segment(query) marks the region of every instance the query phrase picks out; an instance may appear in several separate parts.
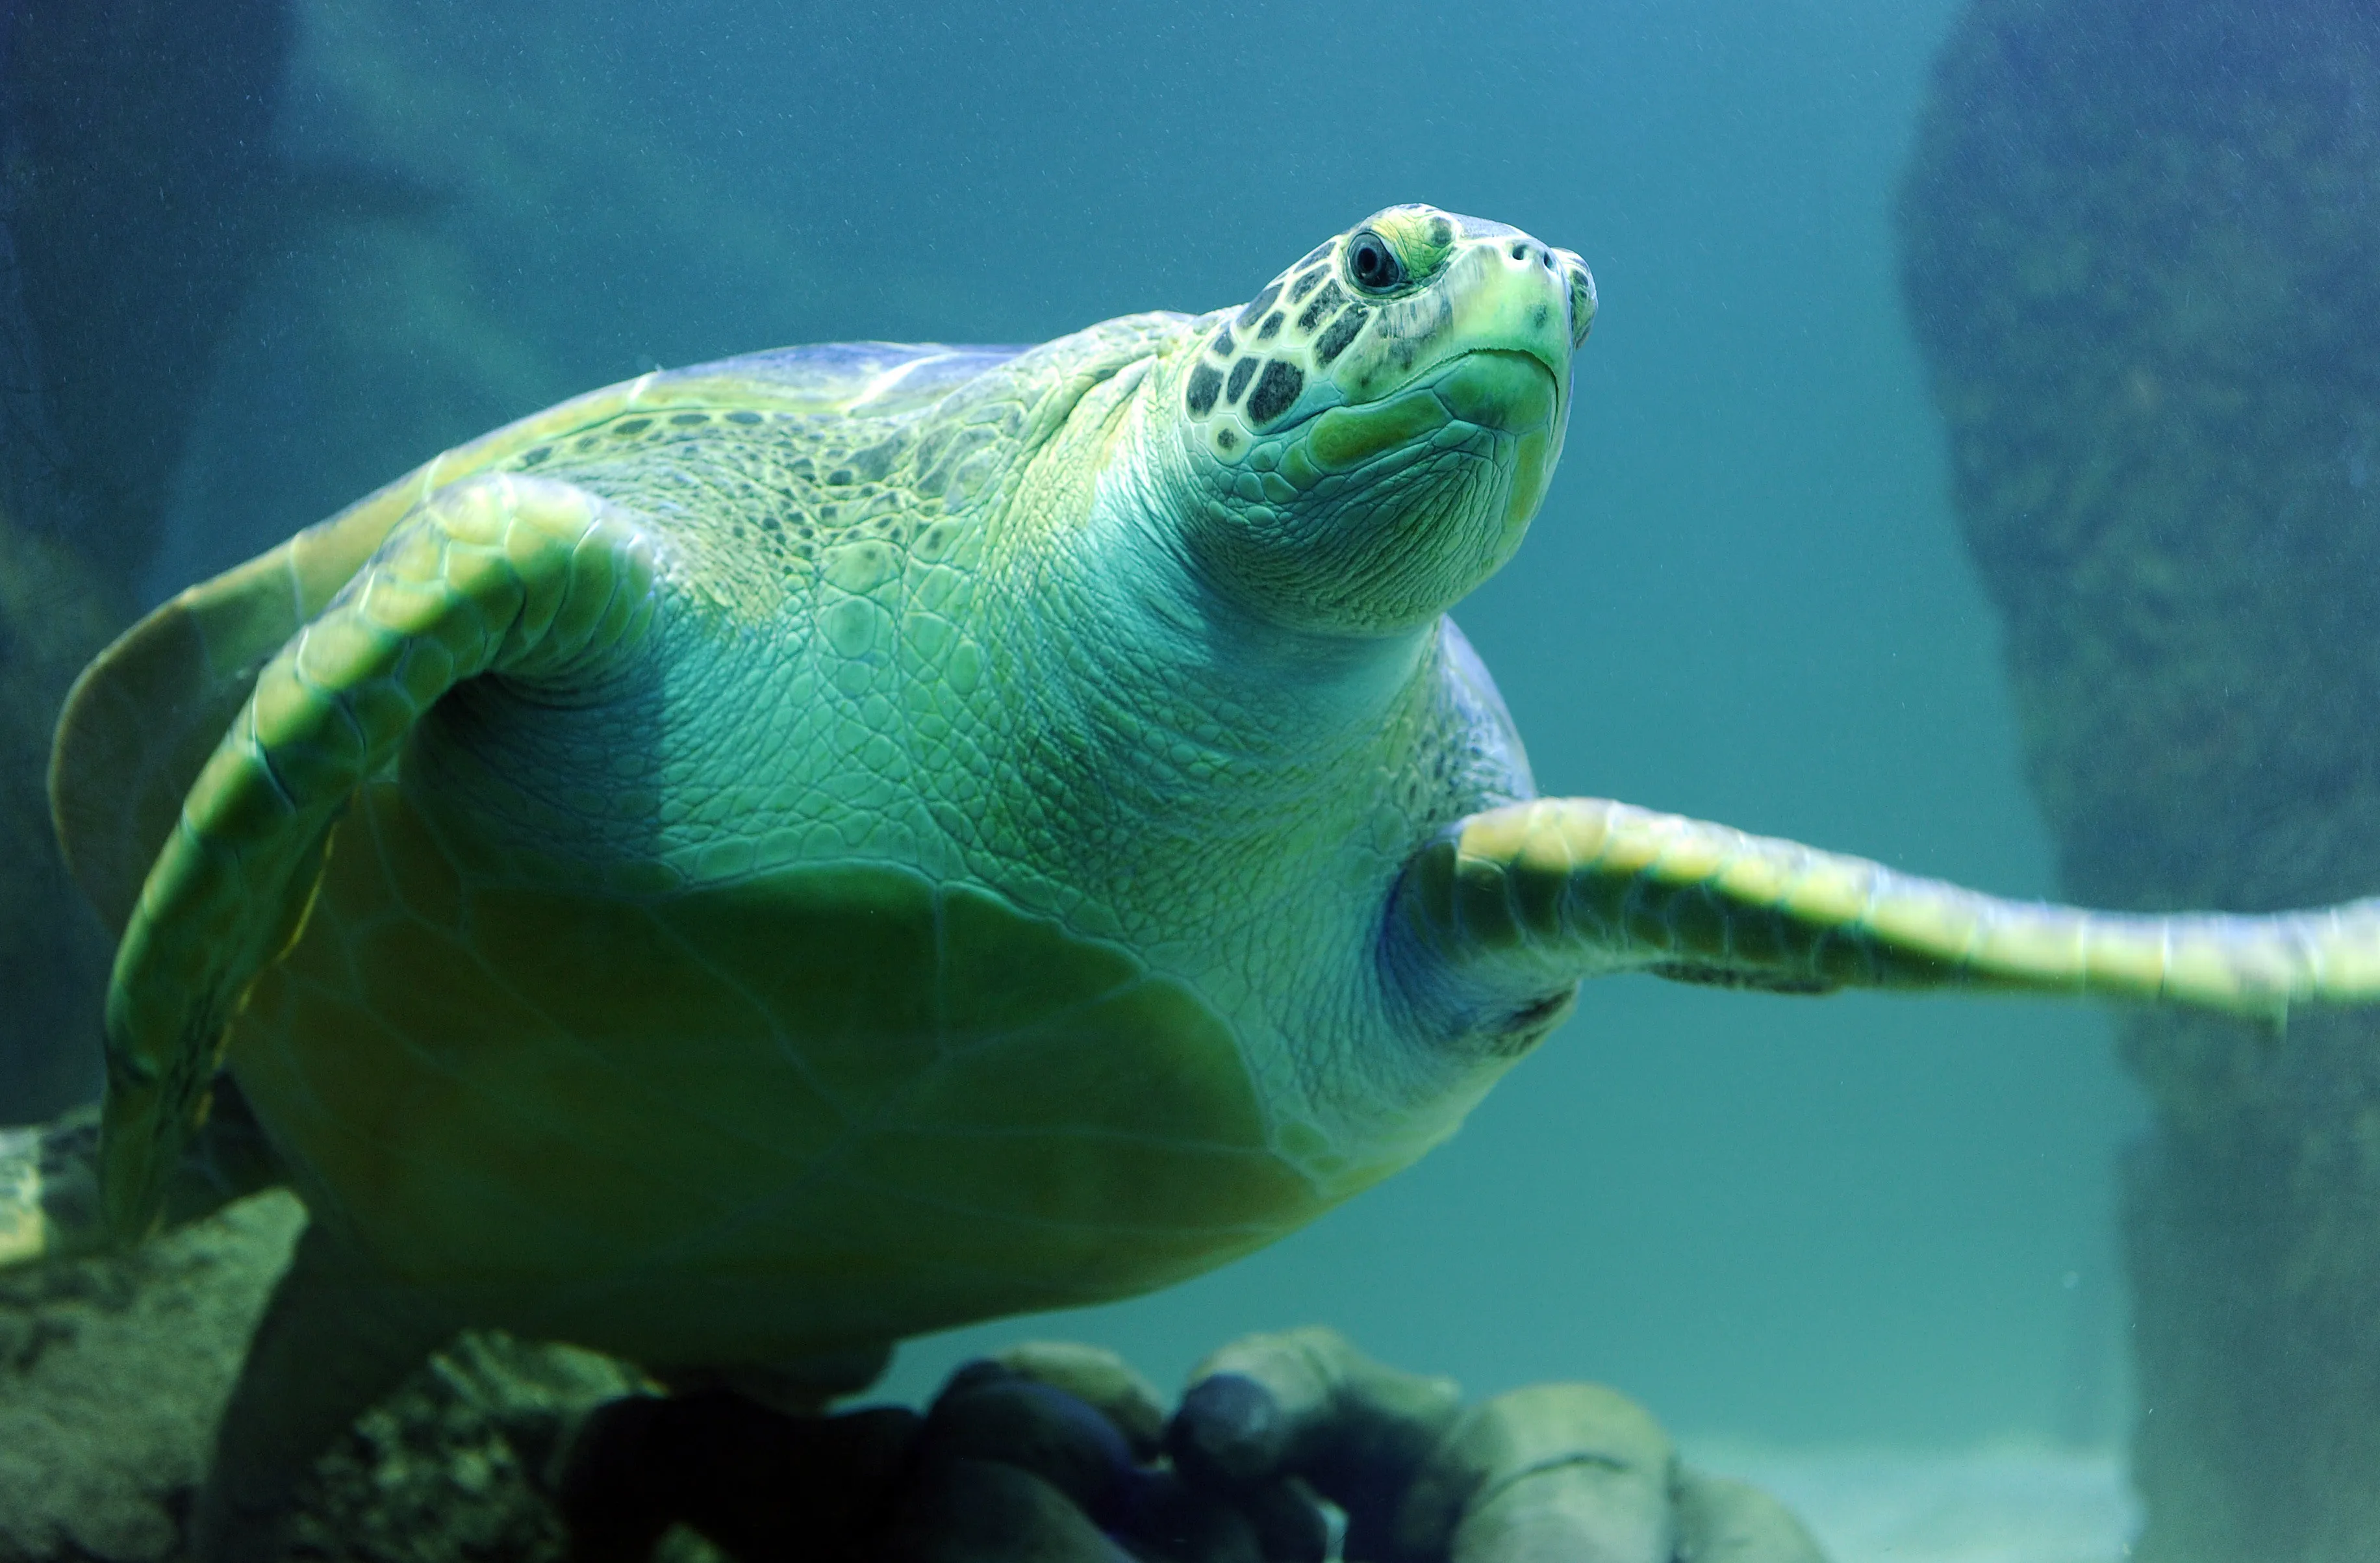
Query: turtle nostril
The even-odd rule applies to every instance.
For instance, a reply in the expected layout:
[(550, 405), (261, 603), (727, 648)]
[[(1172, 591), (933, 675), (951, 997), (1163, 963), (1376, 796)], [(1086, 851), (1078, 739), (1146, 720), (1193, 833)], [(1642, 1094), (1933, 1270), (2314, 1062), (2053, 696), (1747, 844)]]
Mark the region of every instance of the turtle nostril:
[(1511, 258), (1517, 260), (1525, 259), (1528, 248), (1525, 243), (1516, 242), (1512, 246), (1510, 250)]

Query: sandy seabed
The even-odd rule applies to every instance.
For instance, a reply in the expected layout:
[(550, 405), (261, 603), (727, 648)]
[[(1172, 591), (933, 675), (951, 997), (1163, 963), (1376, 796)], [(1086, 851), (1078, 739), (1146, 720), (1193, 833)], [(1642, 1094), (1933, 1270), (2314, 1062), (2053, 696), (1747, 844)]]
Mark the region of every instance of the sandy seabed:
[(1802, 1517), (1835, 1563), (2121, 1563), (2139, 1527), (2138, 1508), (2118, 1452), (2014, 1447), (1952, 1452), (1863, 1448), (1800, 1450), (1684, 1439), (1685, 1457), (1701, 1469), (1750, 1481), (1774, 1494)]

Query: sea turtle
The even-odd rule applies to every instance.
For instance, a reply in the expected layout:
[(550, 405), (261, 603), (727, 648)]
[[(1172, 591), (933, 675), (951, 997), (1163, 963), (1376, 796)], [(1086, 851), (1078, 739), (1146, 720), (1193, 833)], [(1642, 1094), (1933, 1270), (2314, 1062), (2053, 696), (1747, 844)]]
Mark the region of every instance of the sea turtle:
[[(1123, 317), (1030, 349), (860, 345), (790, 349), (640, 377), (466, 444), (147, 617), (90, 667), (64, 714), (52, 773), (56, 822), (78, 879), (122, 936), (105, 1010), (104, 1222), (121, 1239), (153, 1229), (225, 1069), (220, 1124), (253, 1123), (314, 1218), (235, 1395), (201, 1513), (219, 1536), (273, 1507), (311, 1444), (462, 1321), (570, 1340), (680, 1372), (859, 1361), (916, 1332), (1161, 1288), (1271, 1242), (1422, 1155), (1571, 1009), (1581, 978), (1626, 971), (1801, 993), (1850, 986), (2000, 988), (2176, 1000), (2250, 1013), (2380, 996), (2380, 903), (2273, 917), (2120, 917), (2001, 902), (1862, 862), (1607, 801), (1535, 798), (1520, 740), (1482, 664), (1445, 613), (1517, 549), (1554, 472), (1597, 296), (1582, 259), (1510, 227), (1408, 204), (1318, 244), (1237, 309)], [(19, 1250), (73, 1242), (34, 1198)]]

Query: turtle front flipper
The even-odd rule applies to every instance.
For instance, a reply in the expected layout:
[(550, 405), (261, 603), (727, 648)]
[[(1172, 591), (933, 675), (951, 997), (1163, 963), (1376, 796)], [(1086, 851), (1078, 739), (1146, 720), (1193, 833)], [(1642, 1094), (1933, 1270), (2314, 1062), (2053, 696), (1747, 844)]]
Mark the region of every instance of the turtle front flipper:
[(145, 874), (172, 829), (189, 784), (250, 693), (261, 665), (334, 596), (380, 546), (419, 494), (396, 483), (230, 571), (180, 593), (127, 631), (83, 672), (64, 703), (51, 757), (50, 790), (54, 826), (77, 883), (113, 931), (121, 934), (133, 913)]
[(49, 787), (54, 825), (75, 880), (113, 932), (123, 933), (157, 853), (174, 828), (189, 785), (253, 689), (261, 667), (298, 630), (322, 612), (418, 504), (444, 489), (641, 404), (653, 377), (648, 376), (581, 396), (454, 448), (257, 557), (178, 594), (133, 625), (88, 666), (70, 691), (59, 720), (51, 758)]
[(1435, 1027), (1472, 1032), (1544, 1029), (1581, 978), (1632, 970), (1692, 982), (1815, 994), (1844, 987), (1958, 988), (2173, 1002), (2278, 1020), (2293, 1003), (2380, 1003), (2380, 900), (2265, 915), (2112, 914), (1999, 899), (1853, 857), (1601, 799), (1543, 799), (1474, 814), (1434, 840), (1409, 864), (1391, 905), (1387, 955), (1398, 979)]
[(225, 1028), (255, 976), (296, 939), (318, 880), (326, 835), (359, 784), (387, 765), (417, 721), (458, 682), (494, 672), (530, 683), (576, 684), (601, 674), (613, 657), (640, 641), (651, 619), (656, 570), (650, 543), (625, 513), (565, 483), (500, 474), (474, 478), (438, 491), (409, 513), (335, 598), (273, 656), (183, 800), (178, 820), (151, 867), (117, 951), (106, 1005), (107, 1090), (102, 1130), (102, 1189), (109, 1228), (122, 1238), (140, 1235), (157, 1220), (165, 1183), (211, 1082)]

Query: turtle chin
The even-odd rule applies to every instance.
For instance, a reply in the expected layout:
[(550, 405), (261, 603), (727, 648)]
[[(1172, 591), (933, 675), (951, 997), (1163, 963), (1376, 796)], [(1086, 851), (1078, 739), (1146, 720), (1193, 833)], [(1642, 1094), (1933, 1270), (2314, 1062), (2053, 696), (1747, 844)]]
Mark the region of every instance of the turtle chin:
[(1241, 481), (1222, 468), (1202, 474), (1205, 501), (1189, 508), (1186, 542), (1206, 573), (1235, 599), (1265, 618), (1303, 631), (1383, 636), (1427, 624), (1491, 576), (1517, 549), (1544, 493), (1560, 450), (1562, 398), (1555, 372), (1536, 354), (1491, 348), (1458, 354), (1421, 381), (1373, 403), (1329, 408), (1278, 432), (1250, 454), (1263, 469), (1261, 481)]
[(1377, 459), (1422, 439), (1441, 443), (1439, 430), (1459, 427), (1512, 436), (1514, 442), (1512, 482), (1505, 515), (1516, 543), (1542, 500), (1559, 454), (1562, 426), (1558, 372), (1536, 354), (1488, 347), (1461, 354), (1423, 384), (1374, 404), (1330, 409), (1311, 420), (1298, 443), (1308, 460), (1325, 473), (1358, 473)]

